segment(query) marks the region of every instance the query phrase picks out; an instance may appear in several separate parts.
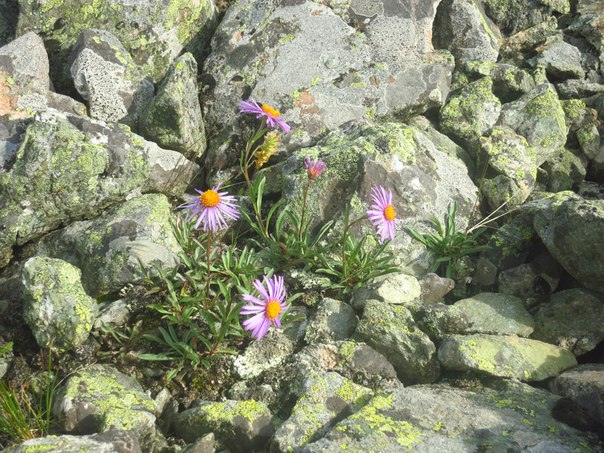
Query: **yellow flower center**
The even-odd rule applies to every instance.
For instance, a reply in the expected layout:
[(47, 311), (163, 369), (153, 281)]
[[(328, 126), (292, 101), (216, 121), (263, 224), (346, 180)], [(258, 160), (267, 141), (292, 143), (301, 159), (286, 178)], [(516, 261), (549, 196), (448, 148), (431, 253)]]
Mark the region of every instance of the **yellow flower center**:
[(215, 207), (219, 204), (220, 200), (220, 196), (216, 191), (212, 190), (207, 190), (200, 195), (199, 198), (200, 201), (203, 206), (208, 208)]
[(266, 305), (265, 311), (266, 315), (271, 321), (277, 318), (281, 311), (281, 306), (279, 302), (274, 300), (270, 300)]
[(280, 117), (280, 112), (277, 110), (266, 104), (261, 104), (261, 109), (268, 115), (273, 118), (277, 118)]
[(391, 221), (395, 220), (395, 208), (391, 205), (387, 205), (384, 209), (383, 213), (386, 220)]
[(309, 175), (311, 178), (312, 179), (316, 178), (319, 174), (319, 172), (317, 168), (315, 167), (310, 167), (308, 171)]

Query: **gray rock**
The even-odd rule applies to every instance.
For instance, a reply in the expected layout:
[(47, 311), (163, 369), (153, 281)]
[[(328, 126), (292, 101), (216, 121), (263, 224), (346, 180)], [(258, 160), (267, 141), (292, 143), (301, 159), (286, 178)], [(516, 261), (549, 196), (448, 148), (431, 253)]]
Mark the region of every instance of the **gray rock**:
[(63, 435), (57, 436), (55, 435), (28, 440), (18, 445), (2, 450), (6, 453), (27, 453), (37, 451), (53, 451), (65, 453), (141, 453), (142, 451), (137, 438), (131, 432), (115, 430), (112, 429), (106, 432), (91, 435), (81, 436)]
[(604, 200), (588, 200), (563, 191), (547, 201), (546, 207), (536, 212), (534, 220), (534, 228), (552, 256), (561, 264), (564, 269), (581, 283), (584, 287), (604, 293), (604, 281), (601, 276), (604, 271), (604, 230)]
[(476, 371), (496, 376), (512, 378), (528, 382), (539, 381), (556, 376), (565, 370), (577, 364), (574, 355), (565, 349), (535, 340), (511, 336), (500, 336), (479, 334), (465, 336), (453, 335), (445, 338), (440, 345), (438, 352), (438, 358), (443, 367), (450, 370), (467, 371)]
[(453, 305), (446, 305), (438, 303), (425, 303), (419, 307), (413, 312), (413, 316), (419, 328), (429, 336), (432, 341), (436, 342), (441, 340), (447, 335), (467, 332), (469, 328), (470, 324), (464, 313)]
[(240, 378), (246, 380), (257, 376), (269, 369), (281, 365), (294, 351), (295, 343), (279, 330), (271, 329), (265, 337), (260, 341), (254, 342), (247, 347), (245, 351), (236, 358), (233, 363), (234, 370)]
[(199, 158), (203, 153), (207, 146), (201, 109), (198, 98), (197, 71), (197, 63), (191, 53), (185, 53), (173, 62), (165, 78), (160, 85), (156, 96), (148, 106), (141, 117), (140, 126), (141, 134), (164, 148), (177, 150), (190, 159)]
[(533, 77), (525, 70), (521, 69), (514, 65), (502, 63), (492, 63), (481, 61), (474, 61), (463, 64), (463, 71), (471, 75), (482, 76), (488, 76), (493, 82), (492, 92), (503, 102), (510, 102), (515, 100), (523, 94), (530, 92), (536, 86)]
[(369, 283), (363, 287), (359, 288), (354, 291), (352, 304), (356, 308), (363, 308), (367, 299), (373, 299), (386, 302), (392, 304), (409, 306), (418, 303), (422, 290), (419, 281), (411, 275), (399, 272), (375, 278)]
[(10, 0), (2, 0), (0, 3), (0, 47), (11, 42), (15, 37), (15, 25), (16, 25), (19, 12), (18, 5)]
[(555, 78), (576, 78), (581, 79), (585, 76), (585, 72), (581, 64), (581, 52), (574, 46), (560, 39), (553, 39), (548, 42), (542, 47), (540, 52), (535, 59), (536, 63), (545, 67), (547, 74)]
[(547, 453), (569, 453), (586, 445), (597, 451), (601, 446), (594, 436), (576, 430), (554, 419), (551, 413), (559, 398), (546, 391), (513, 381), (500, 381), (492, 388), (459, 389), (440, 384), (424, 385), (396, 389), (376, 396), (363, 408), (336, 425), (324, 438), (302, 448), (302, 452), (365, 451), (395, 453), (408, 450), (421, 453), (483, 451), (521, 451)]
[(153, 274), (157, 267), (167, 270), (175, 267), (180, 261), (177, 255), (183, 251), (175, 238), (171, 223), (172, 216), (171, 211), (172, 207), (167, 197), (161, 194), (147, 194), (129, 200), (109, 210), (99, 217), (90, 221), (78, 221), (45, 237), (37, 247), (38, 254), (61, 258), (73, 263), (82, 269), (82, 282), (91, 294), (97, 295), (119, 290), (127, 284), (142, 279), (141, 265)]
[(72, 349), (84, 343), (88, 337), (98, 310), (96, 301), (86, 294), (81, 282), (81, 273), (78, 268), (62, 260), (40, 257), (33, 257), (24, 264), (22, 277), (23, 281), (24, 317), (28, 325), (31, 329), (39, 346), (45, 348), (51, 348), (61, 352)]
[(500, 335), (515, 335), (527, 338), (533, 331), (535, 325), (533, 318), (525, 308), (522, 302), (519, 298), (505, 294), (497, 293), (481, 293), (459, 301), (453, 305), (458, 312), (469, 321), (469, 325), (466, 331), (461, 333), (480, 333)]
[(587, 80), (569, 79), (557, 84), (556, 83), (556, 88), (561, 98), (566, 99), (576, 99), (583, 98), (599, 94), (604, 92), (604, 84), (597, 83)]
[(425, 333), (417, 327), (409, 311), (404, 306), (396, 306), (375, 300), (367, 300), (363, 315), (359, 322), (354, 338), (368, 344), (386, 357), (395, 368), (401, 381), (406, 384), (433, 382), (438, 378), (440, 370), (435, 356), (436, 348)]
[(556, 394), (570, 399), (586, 410), (593, 419), (604, 429), (604, 364), (582, 364), (571, 370), (566, 371), (551, 381), (549, 386), (550, 390)]
[(15, 83), (23, 89), (36, 92), (45, 92), (50, 89), (49, 68), (49, 60), (45, 49), (43, 40), (33, 32), (29, 32), (0, 48), (0, 69), (11, 75), (12, 82), (8, 81), (9, 85)]
[(428, 273), (419, 281), (421, 289), (421, 299), (424, 304), (431, 303), (435, 303), (442, 300), (444, 296), (448, 294), (455, 286), (455, 282), (453, 279), (441, 277), (434, 273)]
[(143, 70), (155, 82), (159, 82), (165, 74), (171, 62), (196, 35), (204, 32), (204, 28), (211, 26), (216, 12), (214, 4), (211, 0), (197, 0), (193, 3), (184, 4), (176, 0), (144, 0), (101, 0), (92, 5), (84, 5), (78, 0), (67, 0), (59, 2), (48, 2), (42, 6), (29, 0), (19, 0), (20, 11), (17, 34), (21, 35), (29, 31), (34, 31), (43, 36), (48, 48), (52, 49), (50, 57), (53, 62), (51, 77), (60, 92), (64, 92), (72, 89), (69, 77), (68, 57), (81, 32), (87, 29), (103, 29), (110, 33), (123, 43), (135, 61), (140, 62)]
[(116, 327), (123, 326), (128, 320), (130, 313), (130, 308), (127, 301), (123, 299), (120, 299), (106, 304), (100, 307), (98, 316), (94, 323), (94, 329), (99, 329), (103, 326)]
[(190, 445), (183, 450), (182, 453), (213, 453), (216, 451), (215, 446), (215, 437), (213, 433), (209, 433), (195, 441)]
[(566, 13), (570, 12), (570, 4), (568, 0), (484, 0), (485, 11), (504, 32), (511, 34), (519, 32), (528, 28), (536, 26), (550, 19), (554, 19), (552, 12)]
[(4, 224), (4, 231), (0, 238), (0, 267), (7, 263), (15, 244), (21, 245), (74, 220), (96, 217), (104, 209), (140, 192), (161, 192), (176, 196), (181, 195), (192, 176), (198, 171), (198, 166), (174, 151), (163, 150), (156, 145), (128, 131), (125, 126), (114, 124), (110, 126), (81, 117), (50, 111), (38, 115), (26, 130), (20, 149), (9, 172), (0, 172), (0, 224)]
[[(433, 22), (439, 0), (429, 0), (418, 3), (412, 0), (390, 1), (365, 7), (360, 2), (350, 7), (375, 16), (359, 31), (349, 25), (338, 15), (339, 7), (332, 8), (309, 1), (289, 5), (274, 1), (260, 4), (251, 0), (239, 0), (227, 11), (212, 40), (213, 51), (203, 66), (209, 88), (203, 94), (204, 116), (210, 139), (206, 163), (213, 173), (220, 169), (217, 179), (225, 179), (229, 173), (228, 169), (237, 165), (241, 145), (248, 135), (242, 128), (243, 118), (237, 113), (240, 100), (248, 97), (282, 111), (282, 117), (295, 131), (283, 137), (283, 143), (289, 148), (312, 145), (323, 135), (351, 121), (370, 122), (375, 118), (387, 115), (405, 115), (441, 105), (448, 94), (452, 67), (451, 54), (433, 51), (431, 40)], [(374, 14), (365, 10), (376, 7)], [(248, 117), (249, 122), (256, 126), (256, 121)]]
[(326, 343), (348, 339), (354, 332), (357, 325), (357, 318), (353, 308), (349, 305), (334, 299), (326, 298), (319, 302), (315, 316), (308, 324), (305, 337), (306, 343)]
[(433, 41), (436, 47), (449, 50), (454, 56), (457, 64), (475, 60), (497, 62), (499, 47), (501, 35), (496, 25), (491, 22), (474, 0), (445, 0), (440, 3), (435, 20)]
[(279, 426), (271, 443), (271, 451), (285, 453), (302, 447), (323, 436), (337, 422), (343, 418), (355, 412), (370, 400), (374, 393), (369, 389), (356, 384), (334, 372), (325, 373), (311, 373), (305, 380), (301, 391), (288, 419)]
[(559, 264), (548, 254), (544, 254), (537, 257), (529, 263), (523, 264), (519, 266), (502, 271), (499, 275), (498, 282), (498, 288), (499, 292), (519, 297), (525, 302), (525, 305), (532, 305), (532, 302), (550, 294), (556, 289), (563, 271)]
[(501, 104), (499, 100), (492, 92), (493, 81), (488, 77), (483, 77), (482, 79), (472, 82), (457, 92), (451, 94), (440, 112), (440, 125), (442, 130), (470, 148), (475, 148), (478, 144), (479, 138), (497, 122), (501, 111)]
[(15, 160), (19, 146), (22, 140), (22, 136), (27, 127), (27, 120), (3, 120), (0, 124), (0, 172), (10, 170)]
[(200, 401), (198, 405), (179, 413), (174, 422), (173, 428), (176, 435), (188, 442), (192, 442), (212, 431), (219, 441), (235, 452), (246, 452), (263, 448), (274, 433), (275, 429), (272, 423), (272, 413), (263, 403), (251, 400), (243, 401), (226, 400), (221, 402)]
[(600, 74), (604, 76), (604, 72), (602, 64), (604, 63), (604, 25), (602, 24), (601, 17), (602, 6), (600, 0), (578, 0), (576, 8), (578, 14), (569, 27), (569, 31), (577, 33), (581, 35), (599, 52), (600, 60)]
[(553, 86), (548, 84), (541, 84), (518, 100), (504, 105), (498, 122), (499, 126), (508, 126), (517, 133), (525, 137), (529, 145), (535, 150), (537, 163), (539, 165), (546, 161), (560, 148), (566, 143), (566, 128), (565, 115)]
[(141, 112), (153, 97), (154, 89), (152, 82), (145, 78), (145, 74), (137, 67), (129, 54), (119, 41), (107, 31), (91, 29), (82, 31), (72, 51), (70, 58), (70, 70), (76, 90), (84, 99), (88, 101), (90, 116), (95, 119), (110, 122), (122, 122), (131, 126), (138, 127), (138, 118)]
[(496, 126), (490, 130), (489, 134), (480, 138), (480, 148), (488, 162), (488, 166), (496, 176), (484, 180), (506, 180), (514, 188), (511, 197), (503, 196), (500, 190), (489, 190), (497, 185), (487, 183), (483, 188), (483, 193), (492, 210), (499, 208), (503, 203), (507, 203), (508, 207), (520, 205), (529, 197), (535, 185), (537, 174), (536, 152), (528, 143), (526, 139), (507, 127), (500, 127)]
[(542, 168), (546, 174), (539, 176), (547, 185), (548, 190), (555, 193), (573, 189), (585, 180), (587, 163), (585, 158), (582, 158), (568, 149), (563, 147), (551, 154), (548, 161), (543, 164)]
[(61, 427), (68, 433), (85, 434), (99, 432), (106, 432), (114, 429), (130, 431), (137, 437), (143, 448), (148, 447), (155, 434), (155, 405), (153, 399), (146, 394), (136, 380), (121, 373), (108, 365), (91, 365), (79, 370), (69, 377), (58, 394), (53, 406), (53, 414), (61, 423)]
[(558, 345), (571, 351), (577, 356), (584, 354), (594, 349), (604, 338), (604, 301), (600, 295), (578, 288), (563, 291), (552, 294), (550, 301), (540, 306), (535, 315), (535, 330), (531, 338)]
[(591, 159), (595, 159), (600, 155), (601, 141), (601, 137), (598, 129), (596, 125), (592, 123), (593, 124), (587, 124), (577, 130), (576, 133), (577, 139), (581, 150), (586, 157)]

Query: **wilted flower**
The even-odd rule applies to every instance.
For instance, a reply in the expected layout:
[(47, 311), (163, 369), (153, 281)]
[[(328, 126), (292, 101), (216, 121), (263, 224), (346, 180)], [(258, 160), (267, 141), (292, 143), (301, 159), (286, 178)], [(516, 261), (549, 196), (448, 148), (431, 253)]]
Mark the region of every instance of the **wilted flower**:
[(285, 301), (286, 295), (286, 291), (284, 285), (284, 278), (281, 276), (275, 276), (269, 279), (264, 275), (264, 286), (259, 280), (255, 280), (253, 284), (261, 297), (260, 299), (248, 294), (243, 294), (242, 297), (249, 304), (242, 307), (241, 312), (242, 316), (251, 314), (255, 315), (244, 321), (243, 325), (246, 330), (250, 330), (253, 337), (259, 340), (265, 336), (272, 323), (276, 328), (281, 326), (280, 316), (288, 308)]
[(260, 145), (258, 149), (254, 154), (255, 165), (256, 171), (266, 164), (271, 156), (277, 152), (278, 147), (280, 143), (279, 135), (276, 132), (272, 131), (265, 135), (264, 142)]
[(372, 195), (373, 203), (367, 213), (369, 219), (381, 237), (380, 242), (384, 243), (386, 239), (394, 240), (395, 232), (395, 209), (392, 203), (392, 191), (386, 191), (382, 186), (372, 187)]
[(203, 222), (203, 231), (209, 230), (213, 232), (228, 227), (226, 218), (236, 220), (239, 216), (238, 207), (235, 197), (230, 195), (225, 191), (219, 192), (219, 186), (203, 191), (195, 189), (199, 194), (198, 196), (185, 195), (190, 200), (178, 207), (190, 210), (188, 218), (190, 220), (198, 216), (195, 226), (197, 229)]
[(312, 181), (322, 173), (326, 166), (326, 163), (320, 160), (314, 160), (309, 156), (305, 158), (304, 164), (307, 170), (308, 178)]
[(249, 113), (256, 114), (256, 118), (264, 117), (268, 126), (273, 127), (280, 127), (284, 132), (288, 132), (291, 127), (280, 118), (281, 115), (279, 111), (267, 104), (259, 104), (252, 100), (253, 101), (240, 101), (240, 113)]

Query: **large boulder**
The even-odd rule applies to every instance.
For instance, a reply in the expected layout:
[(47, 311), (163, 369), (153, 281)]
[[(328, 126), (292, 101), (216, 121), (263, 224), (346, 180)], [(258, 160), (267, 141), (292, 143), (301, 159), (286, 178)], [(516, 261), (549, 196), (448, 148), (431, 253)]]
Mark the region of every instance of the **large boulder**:
[(383, 302), (370, 300), (365, 303), (363, 315), (360, 320), (355, 333), (354, 338), (366, 343), (385, 356), (392, 364), (396, 370), (400, 380), (405, 384), (426, 383), (433, 382), (439, 377), (440, 369), (436, 356), (436, 348), (428, 336), (417, 327), (409, 310), (402, 306), (396, 306)]
[[(388, 0), (376, 4), (360, 1), (351, 2), (349, 11), (336, 5), (330, 6), (311, 1), (291, 3), (277, 0), (261, 3), (250, 0), (239, 0), (229, 8), (213, 38), (212, 45), (213, 52), (205, 62), (203, 81), (209, 88), (203, 92), (204, 116), (210, 139), (207, 163), (212, 172), (236, 166), (243, 142), (251, 131), (242, 132), (243, 118), (237, 114), (240, 99), (249, 97), (282, 111), (282, 118), (292, 126), (293, 132), (283, 137), (283, 143), (289, 147), (313, 145), (323, 135), (352, 120), (364, 122), (387, 115), (408, 115), (412, 112), (422, 112), (431, 107), (439, 107), (447, 97), (453, 63), (447, 56), (432, 49), (432, 24), (440, 1)], [(350, 25), (348, 21), (363, 23), (359, 30)]]
[(441, 384), (423, 385), (395, 389), (377, 395), (358, 411), (334, 426), (325, 437), (302, 448), (301, 452), (310, 453), (344, 451), (359, 451), (393, 453), (410, 450), (419, 453), (485, 451), (521, 451), (565, 453), (586, 448), (597, 450), (602, 448), (596, 437), (574, 429), (554, 419), (552, 413), (560, 398), (546, 391), (513, 381), (501, 381), (487, 388), (460, 389)]
[(150, 101), (154, 93), (154, 87), (152, 83), (135, 63), (130, 55), (119, 40), (105, 30), (90, 29), (82, 31), (70, 55), (70, 71), (76, 90), (88, 102), (90, 116), (95, 119), (108, 122), (122, 122), (138, 129), (138, 118), (141, 112)]
[(147, 194), (129, 200), (107, 211), (102, 215), (90, 221), (77, 221), (60, 230), (47, 235), (36, 247), (36, 253), (66, 260), (75, 264), (82, 269), (82, 282), (90, 294), (98, 295), (117, 291), (128, 284), (144, 277), (143, 270), (155, 275), (157, 267), (165, 270), (175, 268), (181, 260), (177, 257), (182, 250), (174, 235), (172, 227), (172, 207), (167, 197), (161, 194)]
[(576, 360), (573, 354), (567, 350), (559, 347), (538, 341), (514, 336), (505, 336), (477, 334), (468, 336), (452, 335), (445, 338), (439, 346), (438, 358), (443, 367), (450, 370), (483, 372), (496, 376), (512, 378), (524, 381), (539, 381), (556, 376), (563, 371), (576, 365)]
[(53, 414), (61, 423), (61, 427), (66, 433), (88, 434), (111, 431), (115, 429), (127, 431), (131, 431), (140, 442), (142, 446), (148, 446), (155, 434), (155, 404), (152, 398), (146, 394), (140, 385), (135, 379), (120, 372), (108, 365), (97, 364), (88, 366), (77, 371), (69, 377), (59, 392), (53, 406)]
[(59, 436), (54, 435), (28, 440), (18, 445), (2, 450), (6, 453), (24, 453), (53, 451), (67, 453), (142, 453), (139, 443), (135, 435), (127, 431), (111, 430), (103, 433), (84, 436), (63, 435)]
[(575, 288), (552, 294), (549, 302), (541, 305), (535, 315), (535, 330), (532, 334), (532, 338), (561, 346), (571, 351), (577, 356), (584, 354), (594, 349), (604, 338), (604, 297), (583, 289)]
[(585, 287), (599, 292), (604, 293), (604, 281), (601, 277), (604, 271), (604, 200), (594, 200), (584, 199), (569, 192), (562, 192), (548, 200), (544, 208), (537, 211), (534, 218), (534, 227), (540, 238), (551, 254), (564, 268), (571, 275), (575, 278)]
[(104, 209), (140, 192), (160, 192), (177, 196), (182, 194), (191, 177), (198, 169), (197, 165), (188, 161), (179, 153), (162, 149), (132, 133), (124, 126), (117, 124), (108, 125), (82, 117), (49, 111), (39, 114), (28, 126), (18, 151), (7, 170), (0, 173), (0, 223), (3, 227), (3, 233), (0, 237), (0, 267), (6, 265), (11, 256), (13, 244), (21, 245), (61, 226), (76, 220), (98, 216)]
[(80, 280), (81, 274), (80, 270), (74, 266), (62, 260), (43, 257), (34, 257), (26, 262), (23, 269), (23, 280), (24, 318), (31, 329), (40, 347), (54, 349), (62, 352), (77, 347), (86, 341), (90, 332), (97, 313), (97, 306), (96, 301), (86, 294)]
[(188, 158), (193, 159), (201, 156), (206, 148), (206, 141), (204, 125), (198, 97), (197, 72), (197, 63), (191, 53), (185, 53), (174, 61), (158, 89), (157, 95), (148, 106), (141, 117), (140, 126), (140, 133), (150, 140), (154, 141), (164, 148), (179, 151)]
[(173, 59), (199, 34), (212, 24), (215, 13), (215, 6), (213, 0), (196, 0), (184, 2), (180, 0), (99, 0), (84, 5), (78, 0), (51, 1), (42, 3), (36, 0), (19, 0), (20, 13), (17, 28), (18, 36), (32, 30), (43, 36), (53, 63), (51, 70), (51, 78), (60, 92), (72, 89), (69, 77), (68, 57), (82, 30), (95, 28), (108, 31), (122, 43), (148, 76), (155, 82), (160, 82)]

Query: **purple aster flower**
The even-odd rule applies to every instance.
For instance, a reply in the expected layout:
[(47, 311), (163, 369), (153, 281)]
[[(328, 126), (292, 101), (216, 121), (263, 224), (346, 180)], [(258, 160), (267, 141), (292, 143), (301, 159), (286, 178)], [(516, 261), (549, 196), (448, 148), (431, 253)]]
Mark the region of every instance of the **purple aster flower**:
[(268, 126), (273, 127), (280, 127), (285, 132), (289, 132), (290, 126), (280, 118), (280, 112), (267, 104), (259, 104), (252, 100), (250, 101), (240, 101), (240, 113), (249, 113), (256, 114), (256, 118), (264, 117)]
[(395, 209), (392, 203), (392, 191), (386, 191), (382, 186), (372, 187), (372, 195), (373, 203), (370, 210), (367, 211), (368, 218), (381, 236), (380, 242), (384, 243), (386, 239), (394, 240), (395, 234)]
[(178, 207), (190, 210), (188, 221), (198, 216), (195, 226), (197, 229), (203, 222), (203, 231), (209, 230), (213, 232), (228, 227), (226, 218), (236, 220), (239, 216), (238, 207), (235, 197), (227, 194), (225, 191), (219, 192), (219, 186), (203, 191), (195, 189), (199, 194), (198, 196), (186, 195), (184, 196), (190, 200)]
[(285, 301), (286, 295), (286, 291), (284, 285), (284, 278), (280, 276), (275, 276), (269, 279), (264, 275), (264, 286), (259, 280), (255, 280), (253, 284), (261, 297), (260, 299), (248, 294), (243, 294), (242, 297), (249, 304), (242, 307), (240, 314), (245, 315), (255, 315), (243, 322), (244, 329), (251, 331), (251, 335), (258, 340), (262, 339), (268, 331), (272, 323), (276, 328), (281, 326), (280, 316), (288, 308)]
[(309, 156), (305, 158), (304, 164), (307, 170), (308, 178), (312, 181), (322, 173), (326, 166), (326, 163), (320, 160), (314, 160)]

